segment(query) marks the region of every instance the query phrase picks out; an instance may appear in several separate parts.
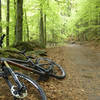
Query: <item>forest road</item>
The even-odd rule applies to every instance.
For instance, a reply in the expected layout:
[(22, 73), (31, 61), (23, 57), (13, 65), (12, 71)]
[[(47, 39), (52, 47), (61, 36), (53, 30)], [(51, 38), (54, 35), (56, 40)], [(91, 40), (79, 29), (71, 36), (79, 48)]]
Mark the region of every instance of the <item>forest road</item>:
[[(81, 45), (71, 44), (67, 44), (66, 46), (53, 48), (52, 49), (48, 49), (48, 53), (49, 57), (53, 58), (57, 62), (62, 65), (67, 73), (66, 79), (62, 80), (61, 86), (58, 87), (59, 89), (65, 91), (61, 94), (63, 94), (62, 99), (58, 99), (61, 100), (100, 100), (100, 52), (96, 52), (93, 50), (87, 47)], [(58, 100), (57, 98), (56, 100)]]
[[(39, 82), (40, 85), (44, 90), (47, 96), (48, 100), (100, 100), (100, 52), (96, 52), (98, 51), (92, 49), (88, 47), (86, 47), (82, 45), (71, 44), (67, 44), (67, 45), (61, 47), (47, 48), (47, 52), (48, 58), (50, 58), (57, 62), (59, 64), (63, 67), (66, 73), (66, 78), (59, 80), (55, 78), (51, 77), (50, 78), (47, 82)], [(11, 97), (11, 95), (8, 88), (4, 88), (8, 86), (6, 85), (4, 80), (0, 79), (1, 84), (3, 84), (0, 87), (0, 91), (3, 91), (1, 92), (0, 93), (0, 100), (12, 100)], [(33, 74), (29, 72), (28, 75), (34, 79), (36, 78), (34, 74), (33, 72)], [(33, 100), (33, 95), (31, 99), (28, 100)]]

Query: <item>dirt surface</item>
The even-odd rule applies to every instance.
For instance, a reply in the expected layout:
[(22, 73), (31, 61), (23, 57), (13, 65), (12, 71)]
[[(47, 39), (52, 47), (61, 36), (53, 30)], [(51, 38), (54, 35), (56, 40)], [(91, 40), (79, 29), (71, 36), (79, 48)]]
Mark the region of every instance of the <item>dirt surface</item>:
[(55, 85), (57, 93), (56, 95), (56, 99), (50, 99), (53, 100), (100, 100), (100, 51), (96, 52), (96, 50), (89, 48), (91, 47), (87, 47), (80, 45), (71, 44), (63, 47), (61, 47), (49, 49), (48, 50), (49, 57), (53, 58), (56, 62), (62, 65), (67, 73), (67, 75), (65, 79), (58, 82), (58, 80), (53, 81)]
[[(58, 64), (62, 65), (66, 73), (66, 78), (61, 80), (58, 80), (54, 78), (50, 78), (47, 82), (39, 82), (39, 83), (43, 89), (44, 89), (47, 96), (48, 100), (100, 100), (100, 54), (99, 50), (97, 53), (95, 50), (85, 46), (73, 44), (69, 44), (62, 47), (50, 48), (47, 49), (48, 55), (48, 57), (52, 59), (58, 63)], [(4, 95), (6, 91), (9, 91), (5, 89), (2, 89), (5, 87), (3, 86), (4, 82), (0, 80), (1, 82), (2, 86), (1, 84), (0, 91), (2, 91), (0, 94), (0, 100), (10, 100), (9, 97)], [(7, 99), (2, 99), (2, 98), (6, 98)], [(34, 99), (29, 99), (32, 100)], [(33, 78), (34, 80), (34, 77)]]

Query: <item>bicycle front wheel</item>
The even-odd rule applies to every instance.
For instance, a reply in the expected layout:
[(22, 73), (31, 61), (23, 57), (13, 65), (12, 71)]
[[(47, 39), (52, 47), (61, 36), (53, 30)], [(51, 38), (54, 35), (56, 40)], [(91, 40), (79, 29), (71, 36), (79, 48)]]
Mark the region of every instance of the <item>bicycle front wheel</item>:
[(26, 85), (28, 95), (24, 98), (23, 99), (17, 98), (15, 99), (14, 97), (14, 100), (47, 100), (45, 93), (41, 87), (39, 86), (37, 82), (33, 80), (29, 77), (23, 74), (17, 73), (18, 72), (15, 73), (21, 83), (24, 83), (25, 87)]

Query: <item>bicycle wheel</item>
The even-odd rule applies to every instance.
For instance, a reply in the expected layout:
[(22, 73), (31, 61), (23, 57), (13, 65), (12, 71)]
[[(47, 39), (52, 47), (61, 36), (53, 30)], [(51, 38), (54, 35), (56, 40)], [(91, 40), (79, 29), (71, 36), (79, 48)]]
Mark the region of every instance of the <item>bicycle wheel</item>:
[[(24, 84), (27, 88), (28, 96), (27, 94), (27, 98), (26, 96), (23, 100), (47, 100), (46, 96), (43, 90), (38, 84), (37, 82), (33, 80), (29, 77), (23, 74), (17, 73), (15, 73), (20, 81), (20, 82), (24, 83)], [(22, 99), (21, 98), (21, 100), (22, 100)]]
[[(45, 93), (41, 87), (39, 86), (37, 82), (33, 80), (29, 77), (23, 74), (21, 74), (17, 72), (15, 73), (21, 83), (24, 84), (27, 89), (27, 96), (26, 96), (23, 98), (18, 98), (14, 97), (14, 95), (10, 92), (7, 91), (9, 90), (5, 91), (5, 95), (6, 95), (4, 99), (5, 100), (47, 100)], [(11, 74), (8, 78), (11, 82), (13, 85), (14, 86), (16, 86), (16, 84), (13, 80)]]
[(66, 74), (63, 68), (62, 67), (62, 66), (58, 65), (60, 64), (57, 64), (53, 61), (47, 58), (41, 57), (39, 58), (37, 58), (35, 62), (37, 64), (38, 64), (43, 67), (47, 69), (51, 66), (52, 66), (51, 70), (52, 71), (47, 74), (58, 79), (62, 79), (65, 78)]

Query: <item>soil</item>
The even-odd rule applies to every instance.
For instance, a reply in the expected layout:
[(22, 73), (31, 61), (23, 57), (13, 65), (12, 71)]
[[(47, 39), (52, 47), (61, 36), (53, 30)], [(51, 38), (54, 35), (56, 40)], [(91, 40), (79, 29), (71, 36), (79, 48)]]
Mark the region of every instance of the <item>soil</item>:
[[(54, 60), (55, 61), (59, 64), (62, 65), (66, 73), (66, 78), (61, 80), (56, 79), (51, 77), (48, 81), (44, 82), (39, 82), (40, 86), (43, 88), (47, 96), (48, 100), (100, 100), (100, 51), (97, 52), (96, 49), (91, 49), (91, 47), (81, 45), (77, 44), (68, 44), (66, 45), (61, 47), (49, 48), (47, 50), (47, 54), (49, 58)], [(2, 85), (0, 87), (0, 100), (10, 100), (9, 97), (10, 96), (5, 97), (4, 93), (5, 94), (7, 90), (4, 91), (4, 87), (3, 86), (5, 83), (1, 80), (0, 80)], [(6, 99), (2, 99), (4, 98), (8, 98)], [(31, 100), (33, 100), (32, 98)], [(33, 78), (34, 80), (34, 77)]]

